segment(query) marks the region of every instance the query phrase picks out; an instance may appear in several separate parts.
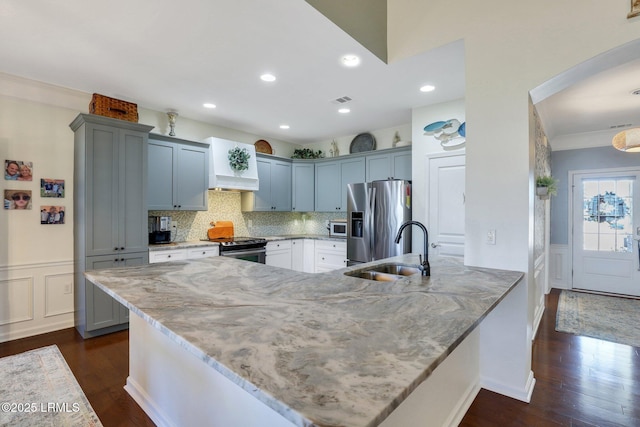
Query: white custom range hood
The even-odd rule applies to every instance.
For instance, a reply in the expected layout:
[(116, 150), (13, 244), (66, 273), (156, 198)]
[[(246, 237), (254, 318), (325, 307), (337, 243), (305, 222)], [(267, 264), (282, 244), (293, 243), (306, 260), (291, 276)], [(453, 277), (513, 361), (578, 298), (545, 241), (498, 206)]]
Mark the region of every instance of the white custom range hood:
[[(254, 145), (241, 143), (216, 137), (210, 137), (205, 139), (205, 143), (210, 144), (210, 156), (209, 189), (217, 189), (243, 191), (257, 191), (259, 188), (259, 183), (256, 157), (256, 153)], [(228, 157), (228, 151), (236, 147), (244, 148), (250, 153), (248, 170), (240, 172), (235, 171), (230, 167)]]

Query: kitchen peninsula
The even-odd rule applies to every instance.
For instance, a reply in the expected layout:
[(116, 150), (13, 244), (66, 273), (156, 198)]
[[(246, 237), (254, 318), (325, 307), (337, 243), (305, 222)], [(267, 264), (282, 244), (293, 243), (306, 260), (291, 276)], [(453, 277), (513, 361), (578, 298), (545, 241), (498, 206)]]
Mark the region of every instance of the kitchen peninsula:
[[(406, 425), (403, 415), (423, 426), (450, 423), (464, 400), (473, 399), (478, 389), (480, 340), (479, 325), (505, 304), (513, 304), (513, 294), (523, 294), (522, 272), (465, 267), (457, 259), (432, 259), (432, 277), (410, 276), (394, 282), (377, 282), (343, 275), (349, 268), (318, 274), (303, 273), (222, 257), (86, 272), (86, 277), (131, 310), (130, 341), (130, 373), (126, 388), (158, 425), (343, 426)], [(463, 376), (469, 377), (449, 408), (448, 396)], [(406, 255), (366, 265), (392, 261), (417, 264), (418, 255)], [(421, 402), (425, 386), (431, 390), (429, 401)]]

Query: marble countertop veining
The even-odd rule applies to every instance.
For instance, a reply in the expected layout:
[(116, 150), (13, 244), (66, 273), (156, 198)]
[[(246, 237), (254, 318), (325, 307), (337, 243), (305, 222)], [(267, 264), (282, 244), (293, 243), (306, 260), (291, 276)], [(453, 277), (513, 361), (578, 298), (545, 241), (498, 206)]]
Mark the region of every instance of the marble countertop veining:
[[(86, 277), (174, 341), (295, 424), (302, 426), (376, 426), (390, 414), (455, 348), (524, 276), (521, 272), (465, 267), (458, 259), (430, 258), (432, 277), (413, 275), (395, 282), (376, 282), (343, 275), (349, 268), (319, 274), (303, 273), (225, 257), (203, 259), (85, 272)], [(358, 266), (395, 261), (416, 264), (419, 256), (412, 254)]]

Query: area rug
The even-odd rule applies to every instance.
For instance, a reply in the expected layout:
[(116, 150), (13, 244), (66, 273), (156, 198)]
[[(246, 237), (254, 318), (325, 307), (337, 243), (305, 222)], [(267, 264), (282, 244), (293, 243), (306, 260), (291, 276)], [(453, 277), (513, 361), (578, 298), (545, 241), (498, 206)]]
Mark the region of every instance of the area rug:
[(53, 345), (11, 356), (0, 358), (0, 426), (42, 427), (40, 426), (90, 427), (102, 425), (72, 373), (57, 346)]
[(556, 322), (556, 331), (595, 338), (636, 347), (640, 347), (640, 304), (640, 300), (613, 296), (608, 296), (563, 290), (559, 298)]

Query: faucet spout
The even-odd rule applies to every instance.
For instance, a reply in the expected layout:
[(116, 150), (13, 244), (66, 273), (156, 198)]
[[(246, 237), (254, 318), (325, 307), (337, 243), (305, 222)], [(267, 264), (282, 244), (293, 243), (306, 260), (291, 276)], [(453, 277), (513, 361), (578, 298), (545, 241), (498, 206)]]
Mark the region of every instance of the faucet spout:
[(421, 223), (417, 221), (407, 221), (401, 225), (399, 229), (395, 239), (395, 243), (398, 244), (402, 236), (404, 229), (412, 225), (416, 225), (423, 231), (424, 237), (424, 257), (421, 257), (421, 261), (420, 264), (423, 276), (430, 276), (430, 265), (428, 259), (428, 232), (425, 226)]

